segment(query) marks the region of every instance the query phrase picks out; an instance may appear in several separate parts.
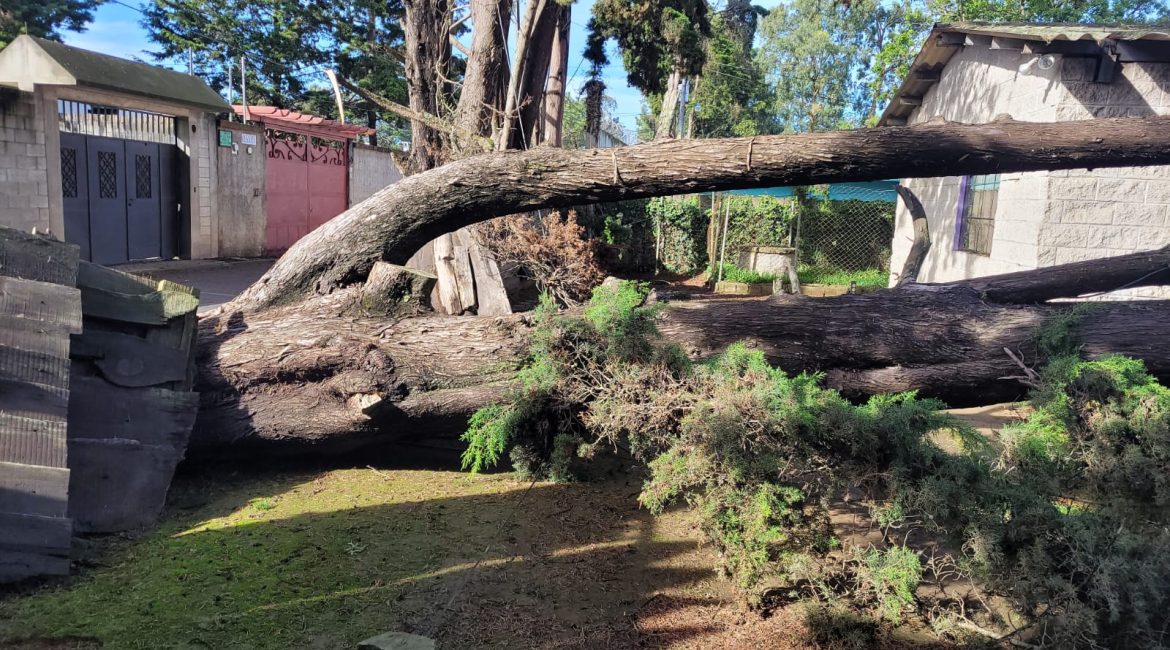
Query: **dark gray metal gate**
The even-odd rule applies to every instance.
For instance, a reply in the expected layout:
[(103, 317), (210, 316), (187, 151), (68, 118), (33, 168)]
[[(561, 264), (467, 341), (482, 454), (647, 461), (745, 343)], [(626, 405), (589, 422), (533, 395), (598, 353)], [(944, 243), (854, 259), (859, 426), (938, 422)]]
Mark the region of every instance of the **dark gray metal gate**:
[(84, 259), (103, 264), (155, 258), (169, 259), (177, 253), (178, 215), (177, 188), (177, 148), (175, 144), (174, 119), (164, 115), (104, 107), (63, 100), (58, 103), (61, 133), (61, 169), (66, 241), (77, 244)]

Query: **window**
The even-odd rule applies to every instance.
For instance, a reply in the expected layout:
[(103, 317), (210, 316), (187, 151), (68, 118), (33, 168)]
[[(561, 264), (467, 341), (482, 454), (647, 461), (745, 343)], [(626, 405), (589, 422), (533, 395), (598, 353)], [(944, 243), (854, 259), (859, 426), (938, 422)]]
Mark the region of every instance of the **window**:
[(997, 175), (979, 175), (963, 177), (961, 185), (958, 212), (958, 229), (955, 249), (985, 255), (990, 255), (993, 236), (998, 193), (1001, 176)]

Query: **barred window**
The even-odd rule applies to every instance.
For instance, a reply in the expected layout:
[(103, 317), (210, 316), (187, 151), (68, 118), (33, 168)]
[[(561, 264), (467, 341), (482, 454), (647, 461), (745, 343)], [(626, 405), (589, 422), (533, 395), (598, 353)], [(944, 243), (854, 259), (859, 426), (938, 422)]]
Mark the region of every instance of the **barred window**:
[(991, 251), (998, 194), (1000, 183), (1000, 175), (979, 175), (963, 177), (961, 185), (956, 249), (989, 256)]

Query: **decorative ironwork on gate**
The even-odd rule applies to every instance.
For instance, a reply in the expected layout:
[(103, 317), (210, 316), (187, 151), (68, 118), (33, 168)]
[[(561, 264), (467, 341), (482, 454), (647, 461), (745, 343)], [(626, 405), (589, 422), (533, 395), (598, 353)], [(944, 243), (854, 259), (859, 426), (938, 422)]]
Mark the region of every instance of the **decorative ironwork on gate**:
[(117, 157), (114, 152), (106, 151), (97, 152), (99, 196), (104, 199), (108, 199), (117, 198)]
[(287, 131), (268, 128), (266, 132), (266, 153), (268, 158), (298, 161), (329, 165), (344, 166), (348, 164), (348, 143), (343, 140), (333, 140)]
[(152, 199), (151, 156), (137, 154), (135, 158), (136, 184), (136, 199)]
[(61, 165), (63, 198), (77, 198), (78, 188), (78, 179), (77, 168), (76, 149), (67, 147), (61, 148)]
[(57, 100), (60, 132), (169, 144), (173, 145), (177, 143), (175, 119), (173, 116), (139, 110), (123, 109), (71, 100)]

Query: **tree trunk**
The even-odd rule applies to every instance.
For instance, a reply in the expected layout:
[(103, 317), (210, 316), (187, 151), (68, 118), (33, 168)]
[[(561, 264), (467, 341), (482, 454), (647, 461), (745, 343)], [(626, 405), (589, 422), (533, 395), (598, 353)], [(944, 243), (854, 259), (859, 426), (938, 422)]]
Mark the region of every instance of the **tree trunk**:
[(499, 152), (471, 157), (404, 179), (383, 190), (302, 238), (258, 281), (223, 309), (249, 312), (362, 282), (376, 261), (402, 263), (428, 241), (458, 228), (498, 216), (545, 208), (558, 208), (597, 202), (730, 189), (884, 179), (894, 177), (923, 177), (1059, 169), (1170, 164), (1170, 116), (1041, 123), (1002, 121), (984, 125), (928, 124), (837, 132), (704, 140), (671, 140), (614, 149), (569, 150), (541, 147), (522, 152)]
[(491, 136), (496, 127), (496, 115), (504, 108), (503, 102), (507, 81), (507, 19), (511, 10), (511, 0), (471, 0), (470, 7), (472, 26), (472, 43), (457, 110), (456, 123), (462, 130), (479, 135)]
[(558, 5), (556, 7), (556, 23), (552, 46), (552, 56), (543, 105), (543, 117), (542, 142), (553, 147), (562, 147), (562, 142), (565, 95), (567, 88), (567, 81), (569, 49), (569, 38), (571, 22), (571, 5)]
[(671, 73), (663, 98), (662, 103), (657, 119), (655, 135), (655, 139), (669, 138), (674, 129), (681, 85), (681, 74), (677, 66)]
[(523, 90), (526, 85), (526, 76), (529, 72), (532, 58), (536, 52), (531, 45), (532, 39), (543, 37), (534, 31), (538, 23), (544, 23), (544, 17), (549, 11), (547, 6), (554, 0), (528, 0), (523, 18), (517, 30), (516, 47), (512, 59), (512, 64), (505, 99), (505, 109), (503, 115), (503, 127), (497, 145), (498, 150), (523, 148), (514, 145), (518, 142), (524, 142), (524, 138), (519, 132), (521, 103)]
[[(455, 437), (462, 432), (471, 411), (500, 399), (527, 349), (531, 322), (529, 316), (408, 318), (390, 322), (364, 317), (361, 288), (348, 288), (318, 299), (256, 315), (224, 314), (201, 322), (199, 355), (201, 408), (191, 448), (192, 456), (254, 452), (340, 452), (374, 442), (406, 438)], [(714, 300), (671, 303), (659, 325), (665, 340), (678, 342), (691, 357), (705, 357), (738, 340), (764, 351), (770, 361), (789, 372), (824, 371), (827, 383), (852, 398), (911, 389), (959, 405), (984, 404), (1022, 396), (1025, 387), (1006, 377), (1020, 373), (1003, 348), (1011, 348), (1031, 365), (1044, 362), (1034, 342), (1037, 332), (1069, 304), (1036, 304), (1032, 301), (1074, 297), (1097, 288), (1170, 284), (1170, 247), (1162, 250), (944, 285), (914, 285), (868, 294), (821, 299), (776, 296), (768, 300)], [(1170, 301), (1101, 303), (1073, 325), (1072, 334), (1089, 357), (1118, 353), (1144, 359), (1153, 374), (1170, 380), (1170, 348), (1164, 345)], [(1089, 287), (1084, 278), (1102, 278)]]
[[(438, 115), (443, 86), (440, 71), (444, 71), (451, 56), (448, 34), (451, 8), (447, 0), (404, 0), (405, 16), (403, 23), (405, 39), (405, 67), (410, 108), (418, 113)], [(421, 120), (411, 120), (412, 135), (410, 157), (411, 171), (416, 172), (427, 170), (444, 163), (445, 155), (442, 134)]]

